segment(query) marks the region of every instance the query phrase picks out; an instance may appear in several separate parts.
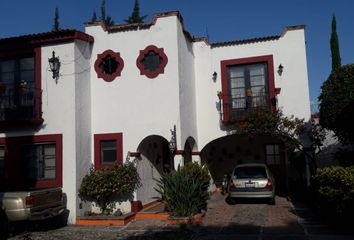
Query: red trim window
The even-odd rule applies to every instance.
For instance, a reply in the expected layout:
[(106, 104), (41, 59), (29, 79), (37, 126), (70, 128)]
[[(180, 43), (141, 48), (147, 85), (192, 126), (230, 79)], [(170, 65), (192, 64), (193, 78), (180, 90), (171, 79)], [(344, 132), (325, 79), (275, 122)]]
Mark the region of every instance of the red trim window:
[(123, 164), (123, 156), (122, 149), (123, 151), (122, 133), (111, 133), (109, 134), (94, 134), (94, 164), (95, 168), (111, 167), (115, 164)]
[(140, 73), (141, 75), (145, 75), (149, 78), (155, 78), (160, 74), (164, 73), (164, 70), (167, 64), (168, 60), (163, 48), (158, 48), (154, 45), (150, 45), (143, 50), (140, 50), (140, 54), (137, 59), (136, 62), (138, 69), (139, 67)]
[(3, 168), (5, 173), (3, 176), (9, 185), (14, 184), (16, 188), (33, 187), (62, 187), (62, 134), (54, 134), (52, 135), (24, 136), (20, 137), (9, 137), (0, 139), (1, 148), (4, 152), (3, 157), (4, 161)]
[(19, 125), (24, 122), (36, 124), (41, 124), (43, 121), (41, 117), (41, 48), (36, 48), (22, 53), (19, 55), (13, 55), (3, 56), (0, 60), (0, 100), (1, 104), (0, 111), (0, 124), (5, 125)]
[(113, 81), (116, 77), (120, 76), (123, 68), (124, 66), (124, 62), (120, 55), (120, 53), (112, 51), (113, 50), (107, 50), (102, 53), (103, 54), (98, 54), (95, 63), (95, 69), (98, 78), (102, 78), (105, 81), (109, 82)]
[(267, 110), (275, 111), (275, 95), (274, 78), (273, 55), (263, 56), (246, 58), (221, 61), (222, 87), (222, 92), (221, 96), (223, 103), (223, 121), (226, 123), (243, 119), (248, 112)]

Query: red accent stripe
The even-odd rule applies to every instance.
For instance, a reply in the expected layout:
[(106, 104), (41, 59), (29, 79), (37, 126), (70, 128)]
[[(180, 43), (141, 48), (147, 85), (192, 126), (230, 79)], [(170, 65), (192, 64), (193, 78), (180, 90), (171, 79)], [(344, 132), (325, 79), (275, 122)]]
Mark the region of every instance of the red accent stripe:
[(183, 150), (176, 150), (175, 154), (178, 155), (182, 155), (186, 152)]
[(141, 153), (139, 152), (129, 152), (129, 156), (132, 157), (140, 157)]

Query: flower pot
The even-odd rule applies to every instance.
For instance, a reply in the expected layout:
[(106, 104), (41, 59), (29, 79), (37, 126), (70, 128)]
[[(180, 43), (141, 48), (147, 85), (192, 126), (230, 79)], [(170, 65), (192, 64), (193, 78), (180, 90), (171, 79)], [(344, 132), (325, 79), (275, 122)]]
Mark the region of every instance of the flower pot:
[(186, 225), (191, 223), (192, 221), (192, 219), (188, 217), (171, 217), (166, 219), (166, 223), (169, 225)]

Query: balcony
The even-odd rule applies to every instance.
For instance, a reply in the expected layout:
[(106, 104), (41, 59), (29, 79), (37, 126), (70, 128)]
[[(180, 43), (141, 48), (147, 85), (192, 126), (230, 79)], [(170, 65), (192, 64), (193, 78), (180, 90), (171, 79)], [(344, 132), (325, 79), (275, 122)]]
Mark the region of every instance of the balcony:
[(223, 96), (220, 100), (220, 105), (221, 103), (220, 109), (222, 109), (221, 116), (222, 120), (226, 123), (230, 123), (239, 121), (243, 121), (250, 113), (262, 112), (267, 111), (271, 111), (272, 107), (270, 106), (275, 106), (275, 99), (270, 99), (268, 94), (260, 94), (258, 95), (256, 94), (252, 96), (232, 96), (228, 95), (227, 97)]
[(42, 122), (41, 118), (36, 106), (40, 105), (40, 93), (36, 98), (36, 94), (32, 91), (29, 90), (25, 91), (14, 91), (9, 89), (5, 92), (0, 92), (0, 126), (24, 126), (27, 124), (31, 125), (38, 124)]

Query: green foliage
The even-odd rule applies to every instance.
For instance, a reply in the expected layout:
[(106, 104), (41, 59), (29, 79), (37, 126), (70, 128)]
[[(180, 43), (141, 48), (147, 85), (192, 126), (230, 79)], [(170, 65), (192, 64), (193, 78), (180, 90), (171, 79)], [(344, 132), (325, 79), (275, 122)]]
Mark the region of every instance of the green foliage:
[(100, 19), (102, 23), (103, 22), (105, 26), (110, 26), (114, 25), (114, 21), (110, 16), (106, 15), (106, 5), (105, 0), (102, 0), (101, 5), (101, 15)]
[(352, 123), (354, 119), (353, 111), (354, 103), (354, 64), (343, 66), (332, 72), (327, 80), (323, 84), (321, 88), (321, 93), (319, 97), (319, 104), (320, 123), (323, 127), (333, 131), (342, 143), (354, 143), (354, 126)]
[(101, 5), (101, 21), (105, 21), (106, 19), (106, 9), (105, 0), (102, 0)]
[(94, 10), (91, 20), (91, 22), (96, 22), (97, 20), (96, 10), (95, 12)]
[(319, 197), (319, 204), (320, 208), (324, 209), (330, 214), (334, 214), (342, 216), (348, 216), (354, 213), (354, 205), (353, 207), (354, 199), (354, 167), (345, 168), (335, 166), (337, 167), (331, 167), (320, 169), (319, 168), (313, 180), (313, 185)]
[(140, 182), (139, 176), (135, 166), (131, 162), (123, 165), (116, 165), (112, 168), (96, 169), (92, 167), (87, 175), (83, 179), (81, 185), (79, 189), (79, 197), (84, 201), (88, 201), (96, 203), (101, 209), (102, 213), (106, 212), (107, 207), (111, 204), (117, 202), (122, 202), (128, 200), (132, 200), (133, 196), (133, 192)]
[(322, 146), (322, 142), (324, 138), (324, 131), (318, 125), (314, 124), (309, 124), (305, 123), (304, 119), (300, 119), (293, 116), (288, 117), (283, 114), (281, 110), (273, 112), (266, 111), (250, 113), (245, 120), (245, 121), (234, 124), (234, 127), (238, 133), (253, 136), (265, 134), (273, 136), (282, 139), (288, 149), (296, 149), (301, 151), (305, 150), (304, 149), (303, 143), (300, 138), (305, 136), (309, 138), (313, 144), (312, 149), (313, 147), (314, 152)]
[(286, 150), (297, 150), (303, 153), (307, 158), (311, 160), (311, 172), (314, 173), (316, 166), (316, 154), (320, 152), (322, 147), (325, 136), (325, 131), (320, 125), (313, 122), (305, 122), (304, 119), (300, 119), (293, 116), (285, 116), (279, 109), (274, 112), (266, 111), (255, 112), (247, 114), (247, 116), (244, 121), (235, 123), (233, 127), (237, 132), (239, 134), (244, 134), (250, 136), (265, 135), (269, 135), (279, 139), (284, 143)]
[(135, 0), (134, 8), (131, 16), (128, 17), (128, 19), (124, 20), (125, 22), (130, 24), (133, 23), (144, 23), (144, 21), (147, 16), (148, 15), (140, 16), (140, 9), (138, 0)]
[(168, 210), (171, 212), (172, 216), (179, 217), (191, 217), (203, 210), (205, 210), (207, 206), (207, 201), (209, 197), (208, 189), (210, 181), (210, 177), (208, 173), (208, 168), (200, 166), (196, 163), (187, 163), (185, 166), (170, 174), (162, 172), (161, 179), (157, 180), (156, 179), (158, 188), (155, 190), (162, 195), (160, 198), (165, 204)]
[(59, 11), (57, 6), (55, 9), (55, 11), (54, 22), (52, 31), (59, 31)]
[(334, 15), (333, 14), (332, 23), (332, 29), (330, 43), (331, 48), (332, 64), (332, 71), (336, 71), (341, 65), (341, 59), (340, 54), (338, 37), (336, 29), (336, 19)]
[(105, 25), (108, 26), (113, 26), (115, 24), (113, 19), (109, 16), (107, 16), (104, 22)]

